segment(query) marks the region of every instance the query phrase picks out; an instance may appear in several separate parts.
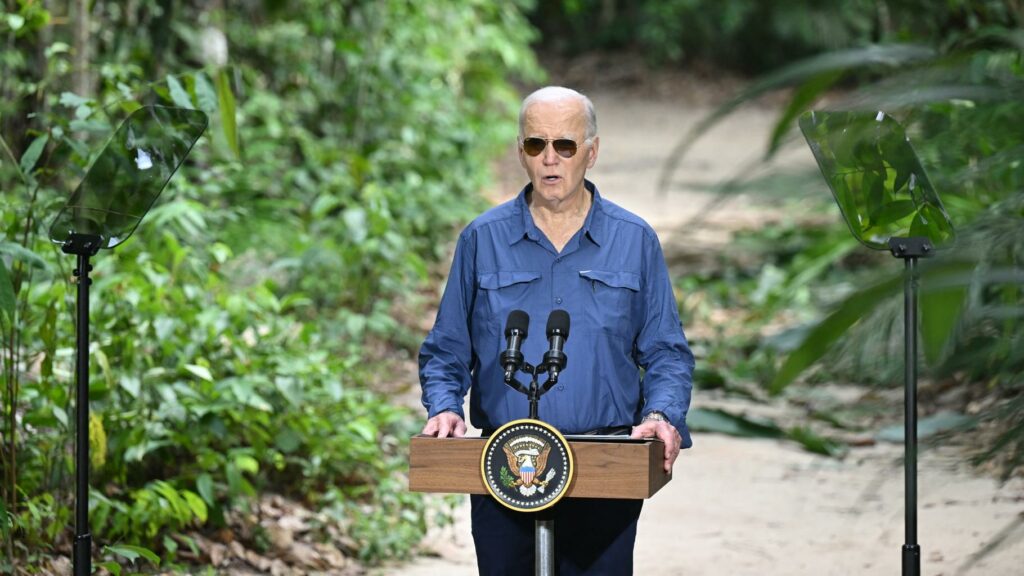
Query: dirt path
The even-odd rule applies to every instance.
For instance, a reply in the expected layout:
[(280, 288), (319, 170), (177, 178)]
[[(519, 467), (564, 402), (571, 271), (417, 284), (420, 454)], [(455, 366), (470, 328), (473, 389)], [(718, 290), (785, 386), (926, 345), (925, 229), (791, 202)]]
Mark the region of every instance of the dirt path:
[[(826, 575), (899, 574), (903, 527), (903, 482), (900, 446), (884, 445), (855, 449), (843, 460), (815, 456), (783, 442), (696, 434), (694, 448), (683, 454), (676, 466), (674, 480), (646, 503), (641, 519), (635, 557), (637, 574), (701, 576), (706, 575)], [(589, 174), (607, 198), (646, 218), (658, 231), (664, 243), (713, 198), (701, 188), (733, 175), (736, 168), (762, 152), (776, 112), (764, 108), (741, 111), (703, 138), (676, 175), (670, 193), (660, 196), (655, 190), (660, 164), (678, 138), (709, 109), (706, 105), (687, 106), (660, 98), (610, 91), (590, 91), (599, 113), (601, 148), (597, 166)], [(1013, 576), (1024, 572), (1024, 481), (1016, 480), (1003, 486), (966, 468), (957, 450), (941, 449), (922, 453), (919, 469), (919, 530), (923, 575)], [(438, 556), (377, 571), (382, 575), (476, 575), (467, 501), (456, 512), (456, 525), (434, 531), (424, 546)], [(740, 197), (707, 217), (728, 230), (738, 222), (760, 222), (776, 213), (777, 208)], [(517, 171), (505, 180), (499, 195), (507, 197), (517, 191), (522, 179)], [(809, 152), (799, 149), (783, 158), (786, 163), (812, 163)], [(707, 227), (710, 246), (728, 239)], [(693, 406), (703, 405), (698, 383)], [(513, 160), (507, 170), (518, 169)]]

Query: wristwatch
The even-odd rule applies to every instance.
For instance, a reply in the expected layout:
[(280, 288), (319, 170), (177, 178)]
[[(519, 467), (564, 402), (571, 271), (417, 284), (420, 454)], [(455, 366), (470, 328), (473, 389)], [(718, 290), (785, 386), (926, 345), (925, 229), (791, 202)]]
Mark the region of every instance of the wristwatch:
[(670, 420), (669, 420), (665, 414), (659, 411), (651, 411), (642, 418), (642, 422), (655, 421), (659, 421), (671, 424)]

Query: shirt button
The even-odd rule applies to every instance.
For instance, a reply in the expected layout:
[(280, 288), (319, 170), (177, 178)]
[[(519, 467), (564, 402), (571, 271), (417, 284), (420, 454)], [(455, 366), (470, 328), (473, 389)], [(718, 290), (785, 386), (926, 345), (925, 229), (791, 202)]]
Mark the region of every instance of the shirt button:
[(560, 297), (556, 297), (555, 299), (555, 303), (557, 304), (561, 304), (562, 302), (562, 298)]
[(559, 384), (557, 387), (559, 391), (564, 391), (564, 385)]

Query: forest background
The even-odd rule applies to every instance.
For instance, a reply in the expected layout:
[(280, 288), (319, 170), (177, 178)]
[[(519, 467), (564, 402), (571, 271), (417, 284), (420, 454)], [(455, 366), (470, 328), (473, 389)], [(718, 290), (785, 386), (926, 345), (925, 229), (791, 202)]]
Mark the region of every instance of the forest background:
[[(888, 110), (903, 120), (960, 233), (955, 246), (923, 271), (923, 360), (934, 428), (969, 438), (973, 460), (1004, 479), (1020, 472), (1024, 456), (1024, 310), (1020, 287), (1024, 277), (1023, 4), (1017, 0), (670, 1), (564, 0), (560, 2), (247, 0), (218, 2), (5, 0), (0, 17), (0, 329), (2, 333), (0, 417), (0, 573), (46, 572), (68, 556), (73, 529), (74, 293), (69, 260), (48, 239), (48, 225), (118, 122), (144, 102), (204, 109), (212, 126), (128, 243), (95, 259), (92, 319), (91, 515), (98, 560), (108, 572), (237, 562), (259, 569), (299, 565), (315, 554), (320, 569), (357, 570), (361, 564), (410, 555), (430, 524), (444, 520), (445, 510), (405, 491), (406, 439), (420, 427), (423, 415), (392, 400), (409, 383), (390, 376), (414, 358), (457, 229), (484, 208), (494, 161), (515, 137), (515, 115), (522, 90), (545, 82), (541, 60), (592, 54), (633, 54), (650, 70), (685, 69), (705, 78), (745, 76), (744, 88), (679, 143), (676, 164), (703, 130), (744, 103), (781, 89), (786, 103), (765, 159), (796, 140), (792, 129), (797, 114), (825, 100), (829, 105)], [(781, 201), (818, 196), (827, 218), (750, 230), (736, 238), (748, 258), (721, 257), (708, 269), (681, 271), (675, 280), (685, 324), (715, 324), (717, 309), (743, 310), (737, 327), (693, 344), (699, 356), (698, 388), (760, 398), (826, 382), (852, 382), (868, 391), (894, 386), (902, 372), (901, 278), (889, 258), (859, 251), (815, 173), (746, 170), (716, 192), (763, 194)], [(841, 457), (850, 434), (877, 429), (898, 415), (865, 397), (863, 402), (811, 411), (796, 425), (707, 410), (694, 416), (694, 428), (790, 438), (808, 449)], [(278, 526), (288, 518), (302, 523), (302, 545), (285, 554)], [(663, 168), (670, 184), (675, 164)]]

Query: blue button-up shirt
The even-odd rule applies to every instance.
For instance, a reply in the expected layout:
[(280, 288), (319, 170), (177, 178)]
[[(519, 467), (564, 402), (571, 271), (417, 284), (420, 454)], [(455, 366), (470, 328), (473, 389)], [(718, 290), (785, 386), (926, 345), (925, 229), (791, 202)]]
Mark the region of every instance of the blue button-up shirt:
[[(587, 180), (586, 187), (592, 194), (592, 205), (581, 229), (559, 253), (534, 222), (525, 200), (530, 184), (513, 200), (489, 210), (469, 224), (459, 237), (449, 278), (434, 325), (421, 348), (419, 358), (422, 399), (430, 417), (447, 410), (463, 416), (462, 401), (470, 389), (471, 424), (482, 429), (495, 429), (509, 421), (529, 416), (527, 396), (504, 384), (504, 371), (499, 358), (507, 345), (503, 329), (510, 310), (521, 309), (530, 316), (529, 335), (521, 348), (527, 363), (539, 364), (549, 345), (545, 333), (547, 317), (553, 309), (566, 309), (572, 321), (564, 351), (568, 359), (556, 386), (539, 400), (539, 418), (566, 433), (580, 433), (606, 427), (637, 425), (642, 415), (654, 410), (664, 413), (682, 434), (684, 448), (692, 444), (685, 422), (691, 396), (694, 360), (684, 335), (661, 246), (652, 228), (643, 220), (601, 197), (594, 185)], [(528, 386), (529, 376), (519, 371), (518, 380)]]

